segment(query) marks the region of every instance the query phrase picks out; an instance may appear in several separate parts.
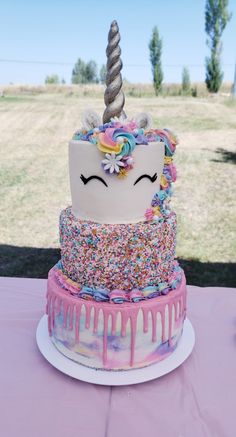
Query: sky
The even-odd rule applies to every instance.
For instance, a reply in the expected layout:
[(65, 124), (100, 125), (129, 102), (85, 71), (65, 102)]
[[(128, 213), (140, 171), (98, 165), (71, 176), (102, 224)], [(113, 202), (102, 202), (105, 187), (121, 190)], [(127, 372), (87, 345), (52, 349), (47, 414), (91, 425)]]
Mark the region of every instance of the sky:
[[(56, 74), (68, 84), (71, 82), (71, 73), (76, 60), (80, 58), (87, 62), (92, 59), (98, 64), (98, 71), (106, 61), (106, 55), (107, 37), (111, 22), (115, 19), (118, 23), (121, 36), (120, 44), (123, 64), (122, 77), (134, 83), (150, 83), (152, 79), (148, 45), (151, 37), (152, 29), (156, 24), (163, 42), (162, 61), (165, 83), (180, 83), (183, 66), (188, 66), (192, 83), (205, 80), (205, 58), (209, 52), (206, 43), (206, 36), (204, 28), (204, 22), (205, 0), (43, 0), (10, 0), (6, 1), (0, 0), (0, 14), (1, 18), (0, 33), (0, 84), (5, 85), (10, 83), (19, 84), (43, 84), (47, 75)], [(233, 15), (223, 34), (222, 68), (224, 72), (224, 81), (233, 82), (236, 54), (236, 0), (229, 0), (229, 9)]]

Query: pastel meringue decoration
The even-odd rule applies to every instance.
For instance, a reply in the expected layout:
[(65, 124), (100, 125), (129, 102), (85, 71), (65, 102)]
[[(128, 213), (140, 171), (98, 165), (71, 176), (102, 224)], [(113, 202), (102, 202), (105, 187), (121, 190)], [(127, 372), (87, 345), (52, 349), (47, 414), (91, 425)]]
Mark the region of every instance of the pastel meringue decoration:
[(118, 289), (114, 289), (110, 294), (110, 301), (116, 304), (120, 304), (126, 302), (130, 301), (129, 300), (126, 294), (123, 290)]

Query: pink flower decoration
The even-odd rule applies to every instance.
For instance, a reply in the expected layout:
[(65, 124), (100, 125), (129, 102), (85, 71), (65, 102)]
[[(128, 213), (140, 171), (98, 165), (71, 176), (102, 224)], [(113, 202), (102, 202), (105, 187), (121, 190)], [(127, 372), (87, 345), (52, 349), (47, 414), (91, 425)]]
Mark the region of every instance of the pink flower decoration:
[(169, 166), (169, 169), (171, 177), (173, 182), (175, 182), (177, 178), (177, 173), (175, 165), (171, 163)]
[(147, 221), (149, 221), (153, 219), (154, 215), (153, 209), (152, 208), (148, 208), (145, 213), (145, 217)]
[(137, 130), (137, 125), (135, 121), (133, 120), (130, 121), (130, 122), (124, 125), (123, 126), (124, 130), (126, 130), (128, 132), (134, 133), (133, 132), (136, 128)]

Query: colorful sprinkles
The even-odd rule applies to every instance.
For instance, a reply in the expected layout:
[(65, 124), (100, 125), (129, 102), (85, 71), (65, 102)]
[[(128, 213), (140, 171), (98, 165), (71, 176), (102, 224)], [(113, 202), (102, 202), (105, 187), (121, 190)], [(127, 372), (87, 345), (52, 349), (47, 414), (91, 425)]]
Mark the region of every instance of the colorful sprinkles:
[(82, 298), (119, 303), (126, 301), (136, 302), (143, 299), (148, 299), (163, 294), (167, 294), (171, 289), (176, 288), (176, 284), (181, 280), (181, 270), (175, 258), (176, 218), (174, 211), (159, 222), (154, 221), (129, 224), (101, 224), (78, 219), (71, 213), (71, 207), (61, 212), (60, 222), (61, 262), (57, 267), (59, 277), (64, 286), (70, 293)]

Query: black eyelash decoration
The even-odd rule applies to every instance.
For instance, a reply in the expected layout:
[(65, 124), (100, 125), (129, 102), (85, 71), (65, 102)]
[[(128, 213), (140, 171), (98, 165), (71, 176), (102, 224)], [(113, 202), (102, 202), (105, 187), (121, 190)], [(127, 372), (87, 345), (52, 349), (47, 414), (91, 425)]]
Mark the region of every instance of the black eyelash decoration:
[(156, 181), (157, 177), (157, 173), (155, 173), (151, 178), (151, 176), (146, 174), (142, 175), (135, 181), (134, 185), (136, 185), (140, 180), (144, 178), (148, 178), (152, 183)]
[(82, 173), (80, 177), (80, 178), (84, 184), (85, 185), (92, 179), (96, 179), (100, 181), (107, 187), (108, 187), (108, 186), (105, 180), (103, 179), (99, 176), (94, 175), (90, 176), (87, 179)]

